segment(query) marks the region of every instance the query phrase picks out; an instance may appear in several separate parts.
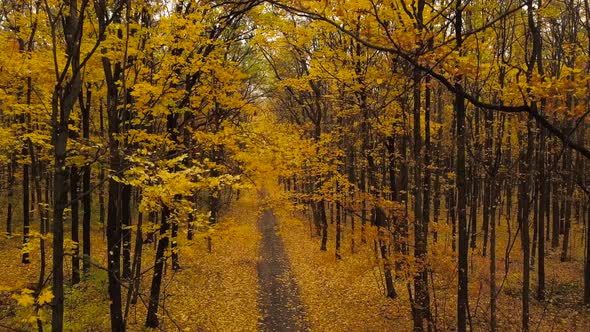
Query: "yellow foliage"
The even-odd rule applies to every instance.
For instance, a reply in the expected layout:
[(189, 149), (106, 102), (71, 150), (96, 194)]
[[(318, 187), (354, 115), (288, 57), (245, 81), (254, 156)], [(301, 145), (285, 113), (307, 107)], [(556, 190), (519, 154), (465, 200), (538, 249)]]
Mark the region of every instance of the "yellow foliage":
[(12, 298), (16, 300), (18, 305), (24, 307), (32, 306), (35, 302), (35, 298), (33, 296), (33, 291), (29, 289), (22, 289), (20, 293), (21, 294), (14, 294), (13, 293)]

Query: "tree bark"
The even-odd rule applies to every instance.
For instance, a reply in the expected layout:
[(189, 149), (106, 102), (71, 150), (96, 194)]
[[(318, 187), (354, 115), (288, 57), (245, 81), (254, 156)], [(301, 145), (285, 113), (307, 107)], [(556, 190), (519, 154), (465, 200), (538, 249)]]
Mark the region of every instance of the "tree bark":
[(164, 265), (166, 260), (165, 253), (166, 248), (168, 248), (170, 238), (167, 234), (170, 228), (170, 210), (166, 205), (162, 209), (162, 221), (160, 229), (160, 238), (158, 241), (154, 267), (154, 272), (151, 285), (149, 302), (145, 327), (156, 328), (159, 326), (159, 321), (157, 313), (158, 311), (160, 299), (160, 292), (164, 269)]
[[(82, 169), (82, 191), (84, 195), (82, 199), (83, 209), (82, 235), (83, 251), (83, 272), (87, 275), (90, 271), (91, 266), (90, 262), (91, 252), (91, 241), (90, 237), (91, 231), (91, 203), (92, 199), (91, 184), (91, 167), (89, 163), (86, 163)], [(81, 100), (82, 130), (83, 139), (87, 141), (90, 139), (90, 114), (91, 92), (90, 88), (87, 88), (86, 105)]]
[(545, 296), (545, 220), (546, 216), (545, 209), (546, 208), (545, 203), (547, 200), (548, 192), (545, 169), (545, 157), (546, 153), (545, 148), (545, 128), (540, 128), (539, 149), (538, 167), (539, 177), (539, 188), (540, 194), (538, 208), (538, 268), (538, 275), (537, 300), (544, 300)]
[[(22, 195), (23, 219), (23, 246), (28, 246), (29, 239), (30, 225), (30, 194), (29, 165), (25, 162), (22, 167), (23, 175), (22, 189), (23, 189)], [(22, 252), (22, 258), (21, 262), (24, 264), (30, 264), (30, 259), (28, 249)], [(23, 150), (23, 154), (28, 152), (27, 144), (29, 144), (28, 139)], [(23, 120), (25, 116), (23, 113)]]
[(79, 175), (77, 166), (71, 166), (70, 177), (70, 187), (71, 209), (71, 239), (74, 244), (74, 248), (72, 258), (72, 284), (74, 285), (80, 282), (80, 270), (79, 247), (79, 205), (78, 188), (80, 176)]
[(132, 224), (131, 219), (131, 186), (126, 184), (122, 184), (121, 197), (121, 227), (122, 249), (123, 256), (122, 265), (122, 278), (126, 279), (130, 279), (132, 277), (131, 270), (131, 228)]
[(586, 230), (585, 258), (584, 273), (584, 305), (590, 305), (590, 193), (587, 193), (588, 199), (589, 208), (587, 208), (587, 217), (585, 230)]
[(14, 188), (15, 178), (14, 174), (16, 166), (16, 161), (14, 156), (12, 156), (10, 162), (8, 166), (8, 189), (7, 198), (8, 204), (7, 204), (6, 227), (6, 232), (8, 236), (12, 236), (12, 228), (13, 204)]
[[(459, 235), (458, 246), (458, 297), (457, 308), (458, 332), (465, 332), (467, 328), (468, 292), (468, 240), (466, 210), (466, 192), (465, 157), (466, 140), (465, 129), (465, 102), (461, 93), (456, 93), (455, 97), (456, 135), (457, 151), (456, 174), (457, 200), (458, 231)], [(455, 10), (455, 36), (458, 50), (461, 54), (462, 38), (462, 0), (457, 0)], [(463, 91), (461, 84), (462, 77), (458, 77), (455, 87), (459, 92)]]
[[(65, 36), (67, 57), (70, 61), (71, 76), (68, 80), (59, 82), (54, 89), (52, 97), (52, 137), (54, 148), (54, 171), (53, 194), (54, 205), (53, 224), (53, 256), (52, 279), (52, 290), (54, 296), (52, 306), (52, 331), (59, 332), (63, 331), (64, 297), (63, 283), (64, 279), (63, 268), (64, 221), (63, 214), (68, 202), (69, 180), (69, 170), (66, 164), (68, 135), (68, 125), (70, 116), (81, 89), (80, 58), (80, 41), (79, 37), (82, 33), (82, 26), (79, 21), (80, 14), (85, 8), (78, 8), (78, 2), (73, 0), (64, 1), (68, 13), (64, 15), (63, 28)], [(56, 26), (51, 26), (52, 34), (57, 34)], [(54, 44), (54, 50), (59, 46)], [(68, 85), (68, 89), (63, 88)]]

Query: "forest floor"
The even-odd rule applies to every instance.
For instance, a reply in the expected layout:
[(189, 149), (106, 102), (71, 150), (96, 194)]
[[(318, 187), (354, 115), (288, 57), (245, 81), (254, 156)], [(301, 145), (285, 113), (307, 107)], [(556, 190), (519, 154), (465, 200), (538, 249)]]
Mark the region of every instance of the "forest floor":
[[(209, 254), (206, 235), (197, 235), (193, 241), (187, 241), (185, 232), (180, 232), (178, 239), (179, 258), (182, 269), (175, 273), (168, 264), (162, 284), (161, 306), (164, 310), (160, 310), (161, 330), (168, 331), (256, 331), (261, 317), (258, 304), (258, 292), (259, 288), (257, 267), (261, 237), (257, 223), (260, 213), (259, 202), (255, 193), (245, 193), (223, 216), (214, 232), (210, 233), (212, 240), (212, 250)], [(94, 222), (92, 236), (92, 260), (97, 267), (77, 285), (71, 286), (71, 259), (66, 257), (64, 266), (66, 279), (65, 300), (65, 331), (109, 331), (109, 300), (107, 290), (107, 273), (99, 267), (106, 266), (106, 243), (100, 223)], [(37, 329), (23, 321), (28, 313), (12, 296), (36, 282), (39, 272), (39, 252), (37, 248), (31, 255), (31, 263), (27, 265), (20, 264), (21, 246), (21, 237), (16, 233), (12, 238), (0, 238), (0, 263), (5, 273), (0, 273), (0, 331), (29, 331)], [(128, 331), (145, 331), (144, 325), (155, 256), (155, 244), (146, 244), (143, 248), (142, 279), (138, 304), (130, 306), (127, 316)], [(47, 306), (40, 314), (45, 323), (45, 330), (49, 330), (50, 312)], [(46, 277), (51, 268), (51, 241), (47, 241), (48, 264)], [(124, 303), (127, 291), (123, 289)]]
[(259, 220), (259, 226), (262, 236), (260, 251), (260, 259), (258, 263), (258, 279), (260, 290), (259, 295), (260, 301), (259, 306), (262, 316), (259, 327), (263, 331), (305, 331), (309, 329), (305, 320), (305, 312), (299, 294), (298, 287), (291, 271), (289, 261), (284, 249), (281, 237), (277, 234), (278, 230), (276, 218), (271, 209), (266, 209)]
[[(334, 225), (330, 225), (328, 251), (319, 251), (320, 241), (301, 211), (294, 210), (276, 191), (263, 200), (253, 189), (233, 203), (211, 236), (213, 245), (209, 253), (205, 234), (189, 242), (183, 232), (179, 237), (181, 271), (175, 272), (167, 268), (162, 291), (161, 329), (167, 331), (393, 331), (409, 331), (412, 327), (409, 290), (412, 285), (408, 276), (400, 276), (395, 281), (398, 298), (391, 300), (383, 295), (382, 263), (374, 252), (375, 229), (367, 226), (362, 237), (358, 220), (353, 234), (349, 223), (344, 229), (340, 261), (336, 259), (334, 251)], [(574, 224), (572, 261), (560, 263), (558, 253), (548, 249), (547, 262), (547, 301), (535, 301), (536, 272), (532, 272), (531, 331), (590, 331), (590, 310), (580, 305), (582, 290), (582, 264), (580, 230)], [(79, 284), (66, 286), (66, 331), (109, 331), (109, 317), (106, 273), (99, 266), (106, 266), (105, 240), (99, 224), (95, 223), (92, 238), (93, 261), (97, 268)], [(39, 272), (39, 249), (33, 249), (30, 265), (20, 264), (21, 237), (0, 238), (0, 262), (5, 273), (0, 273), (0, 331), (31, 331), (33, 326), (21, 321), (27, 317), (27, 309), (20, 307), (13, 296), (36, 282)], [(454, 330), (456, 304), (456, 266), (446, 224), (439, 227), (439, 242), (430, 244), (431, 263), (431, 301), (438, 331)], [(498, 284), (503, 286), (498, 301), (498, 317), (500, 331), (520, 331), (521, 258), (515, 249), (509, 261), (510, 270), (506, 272), (504, 254), (509, 242), (504, 219), (498, 232)], [(489, 304), (489, 260), (476, 249), (470, 255), (470, 302), (471, 322), (475, 330), (488, 330)], [(143, 331), (155, 249), (153, 245), (145, 245), (140, 301), (128, 309), (127, 324), (129, 331)], [(66, 279), (70, 282), (71, 258), (65, 259)], [(50, 313), (47, 307), (40, 312), (41, 318), (48, 322)], [(51, 262), (51, 241), (47, 241), (48, 262)], [(511, 245), (520, 246), (517, 238)]]
[[(342, 236), (341, 260), (336, 259), (334, 249), (334, 224), (329, 226), (328, 251), (320, 251), (320, 238), (309, 221), (309, 217), (298, 211), (278, 208), (274, 210), (279, 222), (281, 235), (297, 281), (311, 328), (315, 331), (412, 331), (411, 300), (408, 290), (412, 288), (411, 276), (401, 275), (394, 281), (398, 298), (388, 299), (384, 295), (382, 260), (375, 253), (374, 244), (377, 237), (377, 229), (366, 225), (363, 237), (358, 219), (355, 233), (350, 232), (350, 224), (345, 227)], [(583, 282), (583, 262), (581, 230), (582, 225), (575, 225), (572, 235), (574, 239), (571, 252), (572, 258), (566, 262), (560, 262), (559, 252), (548, 248), (546, 260), (546, 278), (547, 288), (545, 301), (536, 301), (537, 270), (531, 270), (530, 331), (590, 331), (590, 308), (582, 306)], [(429, 276), (432, 315), (438, 331), (456, 331), (457, 271), (455, 256), (450, 244), (450, 231), (448, 225), (440, 224), (439, 229), (439, 242), (429, 244), (431, 272)], [(520, 245), (519, 238), (512, 234), (511, 241), (507, 233), (507, 222), (503, 220), (498, 233), (497, 285), (502, 291), (497, 300), (498, 330), (503, 331), (520, 331), (522, 314), (522, 258), (517, 249)], [(482, 257), (481, 247), (470, 251), (469, 260), (470, 327), (477, 331), (489, 331), (489, 257)], [(507, 248), (515, 247), (507, 261), (504, 256)]]

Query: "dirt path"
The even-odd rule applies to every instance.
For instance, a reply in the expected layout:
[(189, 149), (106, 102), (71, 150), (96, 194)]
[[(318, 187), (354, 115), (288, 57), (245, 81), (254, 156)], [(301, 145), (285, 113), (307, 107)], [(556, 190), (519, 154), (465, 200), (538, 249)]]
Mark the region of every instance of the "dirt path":
[(305, 315), (303, 305), (298, 293), (297, 285), (289, 268), (289, 263), (280, 237), (277, 233), (277, 221), (271, 210), (265, 210), (258, 222), (259, 227), (262, 237), (260, 252), (261, 258), (257, 267), (260, 290), (259, 295), (260, 310), (262, 316), (258, 325), (260, 331), (305, 331), (309, 330), (305, 321)]

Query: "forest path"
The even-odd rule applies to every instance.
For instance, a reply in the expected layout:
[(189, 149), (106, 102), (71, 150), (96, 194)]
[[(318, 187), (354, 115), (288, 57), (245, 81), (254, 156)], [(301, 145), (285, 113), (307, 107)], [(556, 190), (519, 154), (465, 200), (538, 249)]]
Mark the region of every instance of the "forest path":
[(277, 231), (277, 221), (272, 210), (266, 209), (258, 220), (258, 226), (262, 236), (260, 251), (260, 259), (257, 266), (259, 287), (259, 305), (262, 316), (258, 324), (259, 331), (305, 331), (309, 330), (305, 320), (305, 314), (303, 306), (294, 277), (290, 270), (288, 258), (281, 238)]

